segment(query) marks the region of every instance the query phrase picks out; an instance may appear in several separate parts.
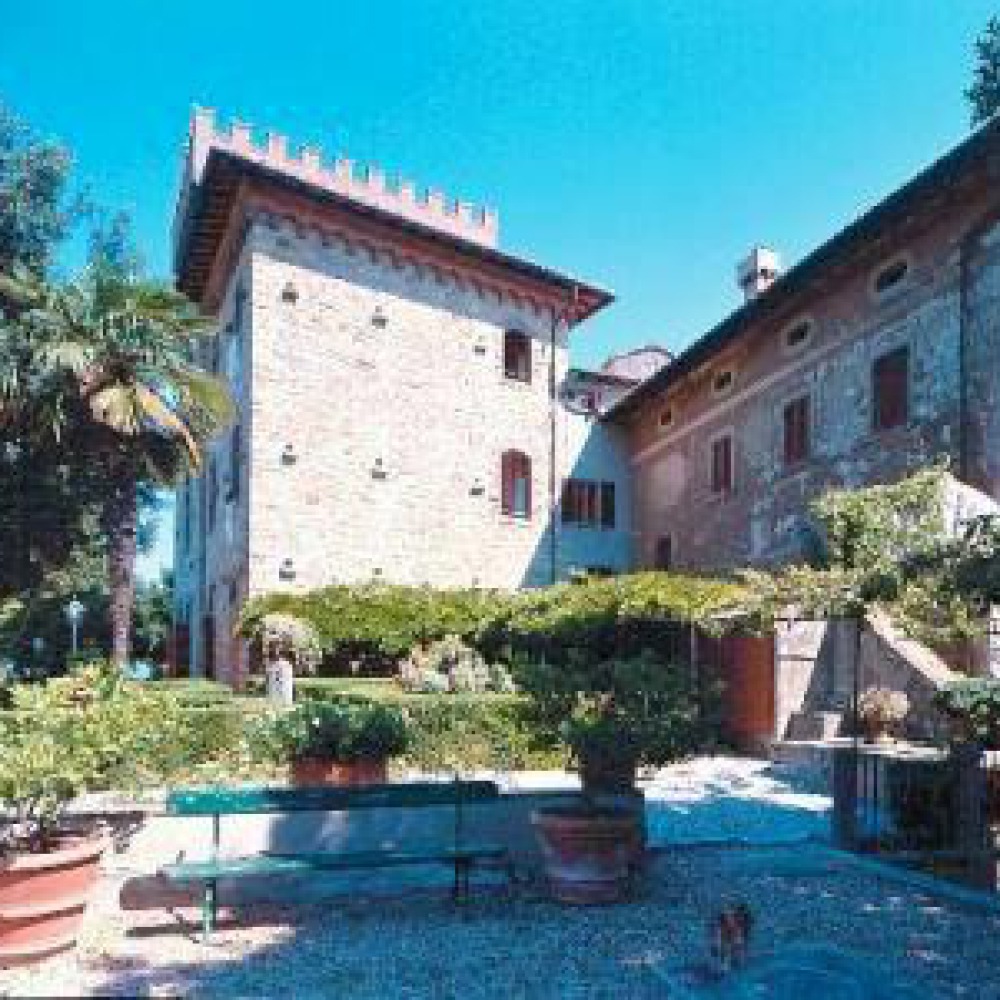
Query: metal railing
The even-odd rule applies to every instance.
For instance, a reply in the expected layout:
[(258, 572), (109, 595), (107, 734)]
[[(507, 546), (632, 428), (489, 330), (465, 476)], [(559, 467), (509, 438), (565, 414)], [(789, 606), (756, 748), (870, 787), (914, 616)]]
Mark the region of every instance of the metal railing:
[(906, 865), (979, 888), (997, 891), (1000, 865), (1000, 761), (997, 756), (966, 745), (943, 749), (927, 746), (865, 744), (857, 741), (851, 746), (836, 750), (834, 765), (834, 838), (839, 846)]

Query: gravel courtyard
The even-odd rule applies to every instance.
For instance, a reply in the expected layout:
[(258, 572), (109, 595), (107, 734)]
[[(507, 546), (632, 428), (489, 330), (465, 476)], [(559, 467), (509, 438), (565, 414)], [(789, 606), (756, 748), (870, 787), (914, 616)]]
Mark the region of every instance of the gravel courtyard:
[[(470, 905), (457, 909), (438, 888), (368, 896), (353, 894), (310, 905), (257, 904), (236, 909), (207, 947), (197, 939), (195, 913), (156, 909), (123, 915), (117, 908), (119, 880), (108, 876), (92, 909), (78, 954), (54, 959), (35, 970), (0, 973), (0, 995), (224, 996), (229, 997), (486, 998), (683, 997), (665, 982), (673, 971), (703, 961), (707, 945), (706, 923), (725, 901), (745, 900), (755, 915), (753, 950), (763, 952), (805, 944), (832, 945), (896, 984), (911, 983), (921, 998), (995, 999), (1000, 993), (1000, 913), (963, 906), (944, 896), (881, 875), (809, 839), (825, 819), (821, 798), (761, 765), (723, 760), (679, 766), (657, 777), (652, 813), (664, 831), (637, 900), (629, 905), (586, 910), (564, 908), (548, 902), (536, 886), (519, 886), (511, 896), (490, 886), (475, 893)], [(784, 816), (786, 844), (767, 843), (782, 837), (765, 838), (767, 809)], [(718, 843), (736, 831), (743, 799), (750, 836), (728, 845)], [(710, 815), (725, 826), (711, 828)]]

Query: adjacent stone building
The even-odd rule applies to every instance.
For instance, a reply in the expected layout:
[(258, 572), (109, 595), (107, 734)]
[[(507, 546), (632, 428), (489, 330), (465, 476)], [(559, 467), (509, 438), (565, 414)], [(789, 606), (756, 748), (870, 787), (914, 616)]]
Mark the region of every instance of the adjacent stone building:
[(825, 488), (889, 482), (933, 461), (946, 461), (960, 479), (1000, 499), (1000, 122), (979, 131), (781, 276), (776, 254), (757, 247), (737, 271), (746, 304), (612, 407), (603, 419), (627, 430), (632, 463), (637, 564), (705, 570), (788, 561), (810, 548), (807, 502)]
[[(246, 658), (231, 632), (236, 612), (248, 595), (374, 580), (439, 586), (512, 588), (547, 584), (580, 571), (620, 572), (632, 566), (628, 459), (624, 431), (599, 420), (599, 412), (635, 385), (634, 377), (569, 370), (571, 330), (612, 299), (603, 289), (497, 249), (498, 216), (414, 188), (341, 159), (329, 165), (311, 148), (293, 156), (280, 135), (259, 146), (243, 125), (220, 131), (207, 111), (194, 116), (175, 226), (177, 285), (219, 319), (220, 335), (206, 363), (228, 378), (239, 404), (238, 422), (213, 449), (204, 474), (179, 491), (176, 546), (176, 594), (180, 655), (196, 673), (231, 675)], [(564, 516), (554, 517), (564, 492), (569, 499)]]

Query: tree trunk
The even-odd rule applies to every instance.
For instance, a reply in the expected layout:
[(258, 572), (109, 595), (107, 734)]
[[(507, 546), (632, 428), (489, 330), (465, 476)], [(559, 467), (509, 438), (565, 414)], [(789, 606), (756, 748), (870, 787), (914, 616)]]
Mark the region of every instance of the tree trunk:
[(129, 660), (135, 589), (135, 569), (137, 545), (137, 484), (134, 470), (123, 464), (114, 478), (114, 484), (104, 510), (105, 529), (108, 540), (110, 606), (109, 610), (112, 639), (112, 661), (123, 668)]

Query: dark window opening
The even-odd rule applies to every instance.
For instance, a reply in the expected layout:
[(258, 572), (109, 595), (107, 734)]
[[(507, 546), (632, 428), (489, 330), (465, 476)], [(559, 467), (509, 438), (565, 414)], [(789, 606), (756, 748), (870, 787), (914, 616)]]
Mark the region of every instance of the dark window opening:
[(673, 540), (671, 535), (665, 535), (659, 537), (656, 541), (654, 556), (654, 568), (660, 570), (668, 570), (672, 568), (673, 562)]
[(873, 417), (875, 430), (886, 430), (905, 425), (909, 417), (909, 347), (903, 346), (892, 351), (877, 359), (873, 366)]
[(788, 348), (795, 348), (801, 346), (808, 340), (811, 333), (812, 325), (808, 320), (797, 324), (788, 330), (785, 335), (785, 343)]
[(506, 331), (504, 335), (504, 373), (506, 378), (527, 383), (531, 383), (531, 340), (526, 334), (516, 331)]
[(501, 464), (501, 509), (503, 514), (514, 517), (531, 518), (531, 459), (523, 453), (511, 450), (503, 454)]
[(729, 434), (714, 441), (711, 447), (711, 489), (714, 494), (727, 494), (733, 490), (733, 465), (732, 438)]
[(214, 530), (216, 520), (218, 497), (218, 476), (215, 458), (213, 456), (209, 463), (207, 491), (208, 491), (208, 531)]
[(561, 506), (563, 524), (581, 527), (614, 529), (616, 524), (615, 493), (615, 484), (610, 482), (601, 482), (573, 479), (569, 479), (564, 482)]
[(230, 477), (227, 498), (227, 502), (235, 502), (239, 499), (241, 486), (242, 472), (242, 453), (241, 428), (237, 425), (232, 428), (230, 439)]
[(806, 396), (792, 401), (784, 407), (783, 420), (784, 462), (786, 466), (793, 466), (807, 460), (810, 453), (810, 399)]
[(886, 266), (877, 274), (874, 285), (876, 292), (880, 294), (887, 291), (902, 282), (909, 272), (909, 263), (905, 260), (900, 260)]
[(716, 375), (713, 381), (713, 391), (718, 394), (728, 391), (732, 386), (734, 379), (734, 375), (732, 370), (724, 370)]

